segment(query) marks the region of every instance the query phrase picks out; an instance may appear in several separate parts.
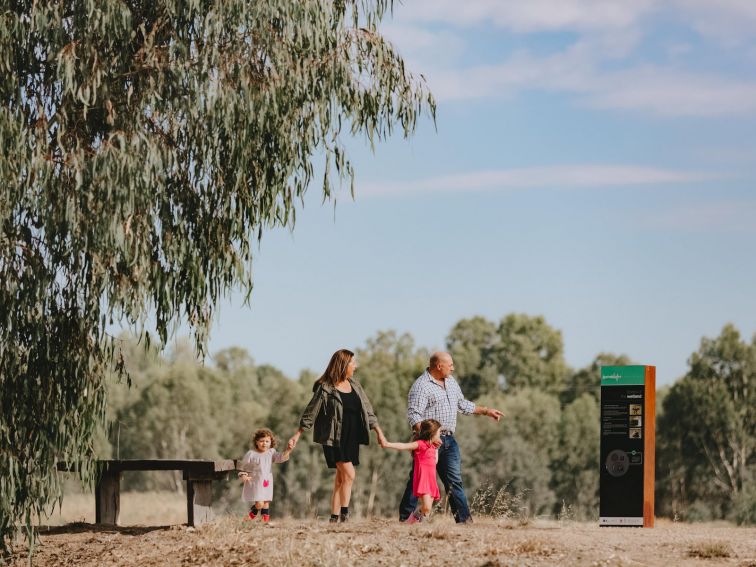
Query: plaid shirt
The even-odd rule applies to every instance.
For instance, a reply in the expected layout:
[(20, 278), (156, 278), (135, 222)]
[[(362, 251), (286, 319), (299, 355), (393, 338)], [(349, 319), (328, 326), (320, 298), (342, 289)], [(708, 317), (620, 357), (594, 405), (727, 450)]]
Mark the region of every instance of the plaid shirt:
[(435, 380), (427, 370), (415, 381), (409, 392), (407, 414), (408, 422), (411, 427), (425, 419), (434, 419), (440, 422), (442, 429), (454, 433), (456, 426), (457, 412), (469, 415), (473, 413), (476, 407), (474, 403), (465, 399), (457, 381), (452, 376), (448, 376), (443, 384)]

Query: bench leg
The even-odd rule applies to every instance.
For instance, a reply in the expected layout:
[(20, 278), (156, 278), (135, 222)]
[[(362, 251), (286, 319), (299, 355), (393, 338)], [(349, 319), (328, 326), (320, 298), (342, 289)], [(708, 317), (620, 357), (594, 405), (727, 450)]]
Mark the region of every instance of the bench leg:
[(120, 488), (121, 472), (112, 472), (104, 471), (96, 485), (95, 491), (96, 505), (96, 516), (95, 520), (97, 524), (118, 525), (120, 506)]
[(188, 526), (194, 526), (201, 525), (210, 522), (215, 518), (212, 509), (212, 481), (208, 480), (187, 480), (187, 508)]

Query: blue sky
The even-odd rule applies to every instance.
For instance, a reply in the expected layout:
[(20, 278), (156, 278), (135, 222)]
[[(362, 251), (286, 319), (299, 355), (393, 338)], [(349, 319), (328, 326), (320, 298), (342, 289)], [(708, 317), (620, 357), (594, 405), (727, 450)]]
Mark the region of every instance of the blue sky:
[(657, 365), (658, 383), (670, 383), (686, 371), (686, 361), (703, 336), (716, 336), (726, 322), (734, 323), (748, 340), (756, 329), (756, 88), (756, 3), (746, 0), (490, 0), (407, 0), (382, 27), (413, 71), (424, 74), (438, 101), (437, 129), (425, 118), (412, 140), (392, 139), (372, 153), (362, 139), (349, 144), (357, 171), (356, 200), (340, 192), (336, 207), (321, 204), (314, 186), (292, 232), (281, 230), (265, 234), (254, 265), (256, 283), (249, 308), (236, 293), (220, 307), (210, 340), (211, 352), (233, 345), (245, 347), (258, 363), (270, 363), (294, 377), (305, 367), (321, 371), (334, 349), (360, 347), (380, 329), (412, 333), (418, 345), (439, 349), (454, 322), (479, 314), (496, 321), (511, 311), (543, 316), (563, 333), (567, 363), (584, 367), (601, 351), (628, 354), (637, 362)]

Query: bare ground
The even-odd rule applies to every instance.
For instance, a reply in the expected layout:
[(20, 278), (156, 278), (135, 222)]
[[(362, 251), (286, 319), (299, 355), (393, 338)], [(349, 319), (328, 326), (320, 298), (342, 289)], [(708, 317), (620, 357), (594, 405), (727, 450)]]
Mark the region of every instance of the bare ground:
[[(429, 524), (408, 526), (389, 519), (355, 520), (349, 523), (332, 525), (323, 520), (275, 520), (269, 525), (227, 517), (197, 529), (179, 525), (156, 527), (139, 526), (110, 528), (81, 523), (48, 528), (42, 532), (41, 541), (34, 554), (33, 565), (90, 566), (182, 566), (249, 565), (286, 566), (408, 565), (536, 566), (545, 565), (585, 565), (597, 567), (615, 567), (650, 565), (663, 567), (718, 565), (756, 567), (756, 528), (740, 528), (723, 524), (684, 524), (660, 521), (654, 529), (624, 528), (600, 528), (595, 524), (536, 520), (524, 526), (489, 518), (477, 518), (473, 525), (456, 526), (448, 517), (438, 517)], [(18, 549), (10, 565), (20, 567), (29, 563), (25, 549)]]

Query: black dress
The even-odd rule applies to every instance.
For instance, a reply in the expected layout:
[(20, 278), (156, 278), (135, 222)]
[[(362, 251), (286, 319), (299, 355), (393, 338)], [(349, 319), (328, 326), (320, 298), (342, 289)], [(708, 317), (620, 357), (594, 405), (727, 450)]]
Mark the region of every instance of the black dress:
[(336, 468), (336, 462), (350, 462), (355, 466), (359, 466), (359, 437), (363, 427), (362, 422), (362, 405), (359, 396), (354, 390), (348, 393), (338, 391), (343, 407), (343, 418), (341, 428), (341, 435), (338, 447), (323, 445), (323, 450), (328, 468)]

